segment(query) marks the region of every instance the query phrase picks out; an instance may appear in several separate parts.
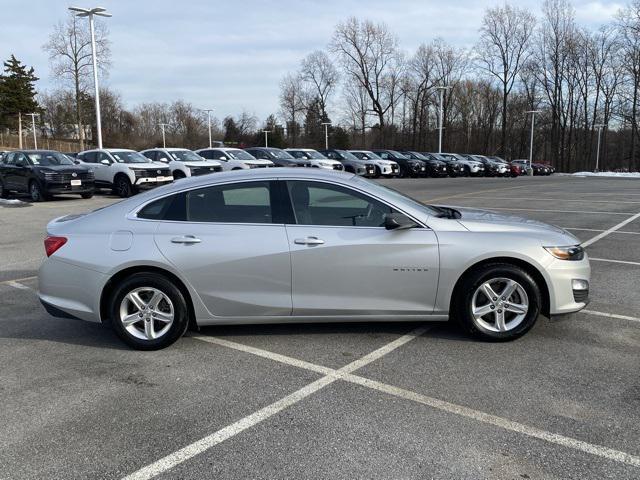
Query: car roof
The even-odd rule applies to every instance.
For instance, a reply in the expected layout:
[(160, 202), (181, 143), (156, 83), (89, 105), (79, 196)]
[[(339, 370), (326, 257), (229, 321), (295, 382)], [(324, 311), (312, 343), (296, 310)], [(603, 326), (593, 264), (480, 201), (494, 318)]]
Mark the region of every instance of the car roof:
[[(284, 149), (286, 151), (317, 151), (317, 150), (309, 148), (303, 148), (292, 147)], [(271, 148), (270, 146), (269, 148)]]

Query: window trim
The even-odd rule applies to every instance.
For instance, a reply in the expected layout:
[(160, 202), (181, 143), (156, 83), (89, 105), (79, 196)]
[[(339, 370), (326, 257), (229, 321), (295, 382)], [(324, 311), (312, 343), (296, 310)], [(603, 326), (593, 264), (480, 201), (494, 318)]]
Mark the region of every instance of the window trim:
[[(371, 198), (406, 216), (411, 219), (421, 228), (425, 228), (431, 230), (425, 223), (416, 219), (411, 215), (394, 205), (376, 196), (361, 190), (350, 185), (346, 185), (341, 183), (335, 183), (321, 179), (287, 178), (288, 179), (283, 179), (285, 182), (302, 181), (327, 184), (333, 186), (338, 186), (358, 193), (366, 197)], [(376, 226), (338, 225), (319, 225), (298, 223), (295, 214), (295, 210), (288, 186), (287, 186), (286, 190), (296, 223), (285, 225), (292, 226), (300, 226), (318, 228), (338, 228), (361, 229), (384, 229), (386, 230), (384, 226)]]
[[(182, 189), (178, 191), (169, 193), (165, 195), (151, 199), (132, 210), (126, 216), (127, 219), (135, 221), (154, 222), (207, 225), (238, 225), (283, 226), (289, 224), (285, 222), (279, 223), (271, 222), (267, 223), (263, 222), (222, 222), (179, 220), (153, 219), (138, 217), (139, 212), (152, 203), (162, 200), (168, 197), (175, 196), (206, 188), (219, 187), (226, 185), (235, 185), (255, 183), (267, 183), (276, 185), (269, 185), (270, 193), (270, 201), (272, 196), (281, 196), (285, 191), (288, 199), (288, 191), (286, 185), (282, 179), (278, 178), (267, 178), (265, 179), (255, 179), (240, 181), (231, 181), (208, 184), (196, 187)], [(288, 214), (290, 219), (295, 219), (290, 200), (285, 202), (289, 210)], [(278, 209), (270, 204), (272, 220)], [(271, 190), (275, 186), (275, 193)], [(281, 198), (283, 202), (286, 200)]]

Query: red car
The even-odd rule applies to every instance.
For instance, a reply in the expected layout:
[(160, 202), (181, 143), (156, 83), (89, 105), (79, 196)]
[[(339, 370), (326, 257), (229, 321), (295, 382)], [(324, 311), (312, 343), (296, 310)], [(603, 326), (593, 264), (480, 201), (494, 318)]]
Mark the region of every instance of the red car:
[(524, 174), (524, 172), (521, 166), (511, 163), (506, 161), (500, 157), (496, 156), (491, 156), (487, 157), (493, 160), (498, 162), (507, 164), (509, 167), (509, 172), (503, 176), (510, 176), (514, 178)]

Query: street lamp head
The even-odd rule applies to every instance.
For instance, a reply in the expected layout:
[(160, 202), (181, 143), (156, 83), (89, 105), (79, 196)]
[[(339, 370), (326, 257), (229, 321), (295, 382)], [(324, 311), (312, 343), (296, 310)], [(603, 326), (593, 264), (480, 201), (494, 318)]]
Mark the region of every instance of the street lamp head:
[(607, 126), (607, 124), (595, 124), (594, 127), (597, 128), (606, 128)]
[(76, 12), (76, 16), (81, 17), (86, 17), (94, 15), (105, 17), (112, 17), (112, 14), (108, 13), (105, 8), (101, 7), (97, 7), (89, 9), (84, 8), (80, 7), (68, 7), (68, 10)]
[(528, 110), (530, 111), (526, 111), (523, 113), (530, 114), (541, 113), (541, 110)]
[(322, 122), (321, 125), (332, 125), (332, 122)]

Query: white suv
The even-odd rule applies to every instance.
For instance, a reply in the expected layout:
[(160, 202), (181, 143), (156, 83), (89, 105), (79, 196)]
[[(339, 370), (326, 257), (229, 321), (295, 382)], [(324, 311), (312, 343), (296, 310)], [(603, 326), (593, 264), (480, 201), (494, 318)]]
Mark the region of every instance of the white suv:
[(288, 148), (284, 150), (294, 157), (299, 159), (308, 160), (311, 164), (312, 167), (321, 168), (331, 170), (343, 171), (344, 167), (343, 164), (336, 160), (329, 159), (325, 156), (316, 150), (307, 148)]
[(244, 169), (257, 168), (274, 167), (274, 163), (269, 160), (265, 160), (257, 159), (252, 155), (244, 150), (236, 148), (203, 148), (194, 152), (206, 159), (218, 160), (222, 163), (222, 167), (224, 171)]
[(387, 177), (395, 177), (400, 175), (400, 168), (397, 162), (383, 159), (378, 155), (372, 151), (360, 150), (349, 150), (349, 152), (361, 160), (365, 160), (371, 163), (375, 166), (375, 178), (382, 176)]
[(209, 174), (223, 171), (221, 162), (213, 160), (206, 160), (190, 150), (181, 148), (155, 148), (141, 151), (143, 155), (153, 161), (160, 162), (168, 165), (175, 180), (187, 177)]
[(111, 188), (114, 193), (124, 198), (136, 193), (141, 189), (150, 188), (172, 182), (173, 178), (171, 171), (166, 164), (153, 162), (143, 155), (133, 150), (123, 149), (97, 149), (80, 152), (77, 157), (80, 162), (90, 165), (94, 172), (96, 188)]

